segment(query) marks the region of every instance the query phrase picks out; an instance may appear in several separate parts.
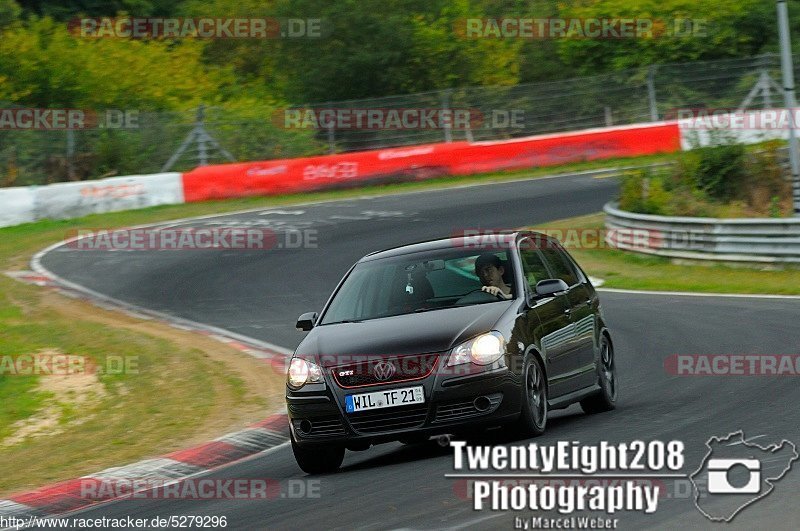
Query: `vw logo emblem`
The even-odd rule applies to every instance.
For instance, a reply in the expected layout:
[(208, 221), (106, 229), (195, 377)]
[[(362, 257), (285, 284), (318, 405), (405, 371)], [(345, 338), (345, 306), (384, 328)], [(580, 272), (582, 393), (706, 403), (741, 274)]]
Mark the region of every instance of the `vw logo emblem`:
[(396, 367), (390, 362), (380, 361), (374, 366), (373, 371), (374, 376), (379, 380), (384, 381), (390, 379), (394, 375), (396, 371)]

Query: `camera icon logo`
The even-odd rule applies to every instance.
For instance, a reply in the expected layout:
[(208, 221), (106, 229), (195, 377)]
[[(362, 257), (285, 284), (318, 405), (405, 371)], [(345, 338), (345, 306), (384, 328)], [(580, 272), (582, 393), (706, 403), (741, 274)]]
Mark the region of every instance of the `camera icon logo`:
[[(709, 494), (759, 494), (761, 487), (761, 463), (755, 459), (709, 459), (707, 466), (708, 471), (707, 480), (707, 488)], [(749, 472), (749, 478), (746, 484), (739, 486), (734, 486), (729, 479), (729, 472), (737, 466), (744, 466)]]
[[(706, 442), (707, 453), (695, 471), (687, 476), (693, 484), (695, 506), (708, 519), (715, 522), (729, 522), (740, 512), (774, 491), (780, 481), (800, 458), (800, 453), (794, 443), (786, 439), (763, 445), (752, 440), (765, 436), (760, 435), (748, 440), (741, 429), (724, 436), (712, 436)], [(782, 486), (777, 487), (786, 494), (787, 490)]]

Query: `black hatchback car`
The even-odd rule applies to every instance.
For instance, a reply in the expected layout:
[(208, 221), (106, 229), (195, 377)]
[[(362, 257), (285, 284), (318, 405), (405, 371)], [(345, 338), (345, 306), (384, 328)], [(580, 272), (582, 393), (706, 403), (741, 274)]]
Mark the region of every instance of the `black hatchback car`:
[(373, 444), (391, 441), (416, 442), (438, 434), (466, 434), (480, 427), (509, 426), (523, 436), (535, 436), (544, 432), (549, 411), (578, 402), (588, 414), (615, 408), (617, 385), (613, 345), (596, 292), (586, 275), (557, 241), (539, 233), (517, 232), (508, 234), (459, 237), (419, 243), (373, 253), (359, 260), (340, 282), (320, 313), (304, 313), (297, 322), (298, 329), (310, 332), (296, 350), (290, 362), (286, 395), (293, 451), (300, 468), (309, 473), (333, 472), (341, 465), (345, 450), (365, 450)]

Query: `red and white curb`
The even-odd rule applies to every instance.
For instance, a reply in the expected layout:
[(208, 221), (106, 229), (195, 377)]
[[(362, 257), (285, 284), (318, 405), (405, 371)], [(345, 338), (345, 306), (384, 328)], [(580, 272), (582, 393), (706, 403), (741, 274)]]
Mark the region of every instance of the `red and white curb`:
[(243, 430), (228, 434), (215, 440), (196, 447), (171, 453), (162, 457), (145, 460), (125, 466), (110, 468), (91, 475), (46, 486), (27, 492), (14, 495), (6, 500), (0, 500), (0, 517), (24, 519), (36, 516), (43, 517), (58, 515), (122, 497), (110, 494), (105, 497), (84, 495), (88, 491), (97, 491), (90, 488), (93, 482), (99, 485), (105, 482), (124, 481), (165, 482), (176, 481), (203, 474), (286, 443), (289, 439), (289, 428), (286, 413), (278, 413)]

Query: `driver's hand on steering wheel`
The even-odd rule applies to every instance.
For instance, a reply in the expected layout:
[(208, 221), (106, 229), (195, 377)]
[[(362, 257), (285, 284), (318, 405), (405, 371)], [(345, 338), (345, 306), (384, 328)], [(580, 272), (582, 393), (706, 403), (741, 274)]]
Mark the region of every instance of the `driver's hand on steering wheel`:
[(500, 297), (505, 300), (511, 299), (511, 295), (507, 295), (499, 288), (495, 286), (482, 286), (481, 290), (495, 296)]

